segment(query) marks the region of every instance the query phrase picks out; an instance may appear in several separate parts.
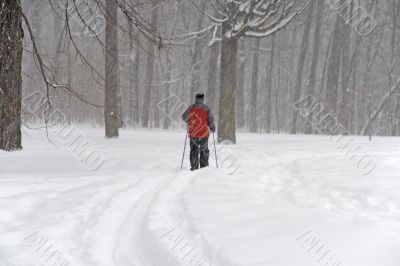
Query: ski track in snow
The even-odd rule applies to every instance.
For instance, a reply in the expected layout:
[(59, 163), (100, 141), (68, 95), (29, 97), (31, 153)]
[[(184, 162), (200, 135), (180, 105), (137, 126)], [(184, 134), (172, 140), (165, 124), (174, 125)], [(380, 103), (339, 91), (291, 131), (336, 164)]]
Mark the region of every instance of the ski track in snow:
[(400, 236), (394, 233), (400, 230), (400, 185), (398, 180), (400, 153), (400, 140), (396, 138), (380, 138), (371, 143), (359, 139), (369, 153), (376, 157), (379, 166), (370, 176), (363, 176), (345, 159), (343, 154), (331, 147), (325, 137), (256, 135), (242, 134), (238, 136), (238, 145), (224, 147), (240, 161), (240, 168), (231, 176), (223, 169), (215, 169), (214, 157), (210, 158), (211, 167), (194, 172), (188, 171), (188, 149), (184, 170), (179, 169), (184, 134), (175, 132), (153, 131), (122, 131), (118, 140), (104, 140), (102, 130), (82, 130), (103, 153), (107, 159), (98, 171), (90, 172), (70, 153), (47, 142), (43, 134), (32, 132), (24, 140), (24, 150), (19, 153), (0, 153), (0, 266), (43, 265), (38, 254), (22, 240), (38, 230), (70, 261), (70, 265), (98, 266), (127, 265), (154, 266), (196, 265), (178, 257), (175, 249), (159, 237), (171, 231), (180, 236), (196, 255), (214, 266), (256, 266), (260, 265), (286, 266), (294, 263), (298, 266), (318, 265), (294, 240), (308, 231), (313, 231), (345, 265), (364, 266), (397, 266), (400, 257), (396, 251), (400, 248)]

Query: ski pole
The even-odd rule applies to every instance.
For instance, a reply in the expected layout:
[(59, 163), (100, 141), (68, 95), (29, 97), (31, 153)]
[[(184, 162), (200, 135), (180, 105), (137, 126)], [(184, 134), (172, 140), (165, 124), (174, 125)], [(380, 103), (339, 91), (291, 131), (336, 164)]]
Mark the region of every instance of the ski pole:
[(217, 154), (216, 151), (215, 136), (215, 134), (213, 131), (213, 136), (214, 150), (215, 154), (216, 166), (218, 168)]
[(183, 165), (185, 153), (186, 146), (187, 142), (188, 133), (186, 130), (186, 134), (184, 148), (182, 157), (181, 168), (182, 169), (183, 169)]

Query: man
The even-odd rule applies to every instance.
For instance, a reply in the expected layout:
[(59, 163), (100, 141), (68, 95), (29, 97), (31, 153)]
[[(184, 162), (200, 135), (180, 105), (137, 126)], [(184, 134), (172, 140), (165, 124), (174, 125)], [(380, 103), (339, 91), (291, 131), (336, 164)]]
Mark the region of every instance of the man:
[(195, 103), (187, 108), (182, 117), (185, 122), (188, 123), (188, 132), (190, 140), (190, 155), (191, 171), (201, 168), (208, 166), (209, 153), (208, 144), (209, 131), (215, 132), (214, 116), (208, 106), (204, 104), (204, 94), (199, 92), (196, 96)]

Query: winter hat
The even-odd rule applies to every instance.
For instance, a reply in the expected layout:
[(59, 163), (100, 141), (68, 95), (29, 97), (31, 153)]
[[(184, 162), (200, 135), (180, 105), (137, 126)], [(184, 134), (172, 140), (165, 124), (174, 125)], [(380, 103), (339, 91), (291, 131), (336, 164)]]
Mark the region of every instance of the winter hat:
[(196, 99), (204, 99), (204, 93), (202, 92), (200, 92), (196, 94)]

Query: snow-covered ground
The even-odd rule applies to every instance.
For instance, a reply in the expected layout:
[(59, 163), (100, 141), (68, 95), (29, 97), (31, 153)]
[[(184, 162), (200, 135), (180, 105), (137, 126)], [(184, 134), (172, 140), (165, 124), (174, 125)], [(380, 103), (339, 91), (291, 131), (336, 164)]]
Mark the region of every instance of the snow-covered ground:
[(23, 151), (10, 153), (0, 152), (0, 266), (46, 265), (103, 266), (147, 266), (198, 265), (229, 266), (233, 265), (252, 266), (299, 266), (322, 265), (363, 266), (399, 266), (400, 257), (400, 138), (374, 138), (371, 143), (365, 138), (356, 138), (363, 150), (373, 157), (377, 167), (371, 174), (365, 175), (350, 162), (343, 152), (332, 146), (327, 137), (278, 135), (238, 134), (237, 146), (218, 145), (220, 168), (216, 169), (214, 157), (210, 158), (211, 167), (195, 172), (188, 171), (188, 149), (186, 154), (185, 169), (180, 171), (180, 163), (185, 135), (181, 132), (122, 130), (119, 139), (105, 140), (102, 129), (88, 129), (81, 131), (104, 156), (104, 163), (96, 171), (91, 171), (67, 148), (50, 144), (40, 131), (25, 129)]

